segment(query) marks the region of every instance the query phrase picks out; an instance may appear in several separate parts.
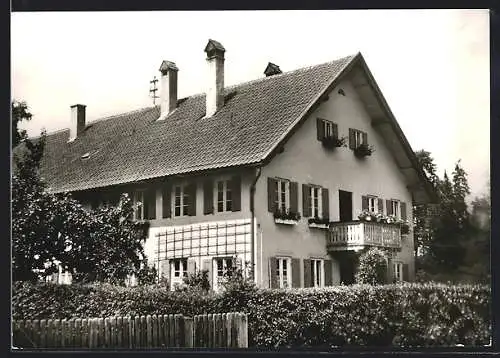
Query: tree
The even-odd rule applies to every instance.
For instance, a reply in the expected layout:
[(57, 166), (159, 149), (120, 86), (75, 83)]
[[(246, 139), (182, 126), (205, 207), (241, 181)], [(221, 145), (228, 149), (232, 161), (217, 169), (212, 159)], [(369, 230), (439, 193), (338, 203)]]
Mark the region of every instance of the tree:
[(387, 283), (387, 261), (385, 253), (381, 250), (377, 248), (372, 248), (360, 255), (358, 269), (355, 276), (356, 283), (361, 284), (369, 284), (373, 285)]
[(30, 113), (26, 102), (22, 101), (20, 102), (15, 100), (11, 102), (11, 108), (12, 114), (11, 112), (12, 124), (12, 148), (16, 147), (21, 141), (27, 138), (27, 134), (25, 130), (19, 130), (18, 126), (20, 122), (24, 120), (28, 121), (32, 119), (32, 114)]

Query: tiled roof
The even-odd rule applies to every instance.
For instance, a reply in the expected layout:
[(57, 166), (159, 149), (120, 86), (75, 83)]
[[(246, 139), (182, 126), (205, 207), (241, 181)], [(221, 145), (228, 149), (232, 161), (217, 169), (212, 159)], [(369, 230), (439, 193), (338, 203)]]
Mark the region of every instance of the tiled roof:
[[(265, 157), (285, 132), (290, 129), (324, 89), (335, 79), (355, 56), (349, 56), (335, 61), (268, 77), (234, 86), (225, 88), (226, 103), (213, 117), (205, 118), (205, 94), (199, 94), (179, 100), (178, 108), (164, 120), (157, 121), (160, 113), (158, 105), (88, 123), (86, 130), (74, 142), (68, 143), (69, 130), (64, 130), (48, 135), (41, 172), (50, 189), (56, 192), (82, 190), (202, 170), (258, 163)], [(90, 152), (87, 159), (81, 157)]]

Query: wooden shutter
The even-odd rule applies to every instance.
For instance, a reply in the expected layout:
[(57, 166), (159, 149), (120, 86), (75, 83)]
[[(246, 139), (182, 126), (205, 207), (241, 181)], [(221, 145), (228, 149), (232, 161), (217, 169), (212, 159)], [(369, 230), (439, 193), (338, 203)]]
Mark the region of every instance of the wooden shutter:
[(274, 212), (276, 208), (276, 203), (278, 199), (277, 195), (278, 195), (277, 191), (278, 185), (278, 183), (276, 179), (272, 178), (268, 178), (268, 211), (270, 212)]
[(330, 260), (324, 260), (324, 264), (325, 286), (331, 286), (333, 285), (332, 268), (332, 261)]
[(362, 135), (363, 140), (363, 144), (368, 145), (368, 137), (366, 132), (363, 132)]
[(409, 282), (409, 266), (408, 264), (404, 264), (402, 265), (403, 281)]
[(145, 219), (149, 220), (153, 220), (156, 219), (156, 188), (149, 188), (144, 194), (145, 199), (144, 208), (145, 211), (144, 214)]
[(382, 198), (378, 198), (378, 212), (382, 214), (384, 213), (383, 200)]
[(322, 188), (321, 197), (322, 195), (322, 212), (323, 218), (329, 218), (329, 190), (326, 188)]
[(317, 139), (321, 141), (323, 139), (324, 135), (324, 127), (323, 120), (321, 118), (317, 118)]
[(213, 287), (213, 274), (212, 259), (204, 259), (202, 265), (202, 270), (206, 271), (208, 272), (207, 276), (211, 287)]
[(351, 128), (349, 128), (349, 147), (350, 149), (354, 149), (356, 148), (355, 141), (355, 130)]
[(292, 286), (293, 288), (297, 288), (301, 287), (300, 282), (300, 259), (298, 258), (292, 258), (291, 262), (292, 278)]
[(311, 264), (311, 260), (309, 259), (305, 259), (303, 260), (304, 264), (303, 266), (304, 268), (304, 287), (312, 287), (312, 279)]
[(362, 210), (368, 210), (368, 197), (366, 196), (362, 196)]
[(187, 270), (190, 275), (195, 273), (196, 271), (196, 260), (192, 258), (188, 258), (187, 261)]
[(272, 256), (269, 260), (269, 272), (270, 288), (278, 288), (278, 281), (277, 274), (278, 276), (277, 267), (277, 258)]
[(386, 214), (388, 215), (392, 215), (392, 209), (391, 200), (386, 200)]
[(406, 220), (407, 218), (406, 207), (406, 203), (404, 202), (400, 202), (401, 218), (402, 220)]
[(332, 123), (332, 127), (333, 137), (338, 139), (339, 138), (338, 133), (338, 125), (336, 123)]
[(214, 212), (214, 184), (213, 180), (209, 179), (208, 179), (203, 182), (204, 203), (204, 215), (211, 214), (215, 213)]
[(298, 183), (296, 182), (290, 182), (290, 211), (296, 213), (298, 213)]
[(161, 262), (161, 271), (160, 278), (163, 278), (169, 281), (169, 282), (171, 281), (170, 272), (170, 260), (166, 260), (166, 259), (162, 261)]
[(310, 186), (306, 184), (302, 184), (302, 188), (303, 216), (306, 217), (310, 217), (312, 216), (311, 203), (311, 186)]
[(233, 176), (231, 180), (231, 184), (232, 206), (232, 210), (233, 212), (240, 211), (241, 209), (241, 177), (239, 176)]
[(186, 190), (188, 195), (188, 216), (196, 216), (196, 191), (197, 187), (196, 182), (194, 182), (184, 187), (184, 190)]
[(162, 210), (163, 212), (162, 217), (165, 218), (171, 218), (171, 194), (172, 188), (170, 185), (166, 185), (163, 187), (162, 194)]

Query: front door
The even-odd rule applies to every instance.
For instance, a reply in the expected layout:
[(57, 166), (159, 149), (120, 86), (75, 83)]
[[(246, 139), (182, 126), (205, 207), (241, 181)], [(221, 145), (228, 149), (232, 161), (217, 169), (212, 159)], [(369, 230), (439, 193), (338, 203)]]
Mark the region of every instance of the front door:
[(339, 190), (339, 219), (341, 222), (352, 221), (352, 192), (345, 191), (341, 190)]

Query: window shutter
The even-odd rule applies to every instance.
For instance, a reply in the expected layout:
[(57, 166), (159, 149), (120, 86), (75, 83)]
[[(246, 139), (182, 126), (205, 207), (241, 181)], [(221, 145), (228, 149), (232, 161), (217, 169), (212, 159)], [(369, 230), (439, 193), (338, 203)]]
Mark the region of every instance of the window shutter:
[(400, 202), (401, 218), (402, 220), (406, 220), (407, 218), (406, 207), (406, 203), (404, 202)]
[(366, 196), (362, 196), (362, 210), (368, 210), (368, 197)]
[(276, 257), (271, 257), (269, 260), (269, 274), (270, 284), (270, 288), (278, 288), (278, 281), (277, 274), (278, 276), (277, 267), (277, 261)]
[(144, 209), (145, 211), (144, 215), (147, 220), (152, 220), (156, 219), (156, 188), (151, 188), (146, 191), (145, 196), (145, 205)]
[(382, 214), (384, 213), (383, 200), (382, 198), (378, 198), (378, 212)]
[(333, 285), (332, 268), (332, 261), (330, 260), (324, 260), (324, 264), (325, 286), (331, 286)]
[(321, 118), (317, 118), (317, 139), (321, 141), (323, 139), (324, 135), (324, 129), (323, 120)]
[(312, 279), (311, 264), (311, 260), (309, 259), (305, 259), (303, 260), (304, 264), (303, 266), (304, 268), (304, 287), (312, 287)]
[(169, 282), (171, 281), (170, 272), (170, 261), (166, 259), (161, 261), (161, 268), (160, 279), (162, 278), (168, 280)]
[(276, 208), (275, 209), (276, 202), (278, 198), (277, 197), (278, 193), (277, 192), (277, 186), (278, 186), (277, 182), (278, 181), (273, 178), (268, 177), (268, 211), (270, 212), (274, 212)]
[(363, 132), (362, 135), (363, 144), (368, 145), (368, 137), (366, 132)]
[(296, 213), (298, 213), (298, 183), (296, 182), (290, 182), (290, 211)]
[(338, 125), (336, 123), (332, 123), (333, 136), (338, 139), (339, 138), (338, 133)]
[(191, 258), (187, 259), (187, 268), (188, 274), (194, 274), (196, 271), (196, 260)]
[(292, 271), (292, 286), (293, 288), (297, 288), (301, 287), (300, 282), (300, 259), (298, 258), (292, 258), (292, 263), (291, 267)]
[(207, 276), (211, 287), (213, 287), (213, 269), (212, 265), (213, 261), (212, 259), (204, 259), (202, 265), (202, 270), (207, 271)]
[(312, 213), (311, 208), (311, 199), (310, 186), (306, 184), (302, 184), (302, 188), (303, 216), (306, 217), (311, 217)]
[(197, 186), (195, 182), (190, 184), (184, 189), (187, 191), (188, 195), (188, 201), (189, 199), (188, 206), (188, 216), (196, 216), (196, 190)]
[(214, 184), (213, 180), (209, 179), (208, 179), (203, 182), (204, 201), (204, 215), (211, 214), (215, 213), (214, 212)]
[(163, 212), (162, 217), (165, 218), (171, 218), (171, 194), (172, 188), (170, 185), (166, 185), (163, 187), (162, 194), (162, 210)]
[(404, 264), (402, 265), (403, 281), (404, 281), (408, 282), (409, 280), (409, 266), (408, 264)]
[(321, 189), (322, 205), (322, 214), (323, 218), (329, 218), (329, 191), (327, 188), (323, 188)]
[(350, 149), (354, 149), (356, 148), (355, 143), (355, 133), (354, 129), (350, 128), (349, 129), (349, 147)]
[(391, 200), (386, 200), (386, 209), (387, 215), (392, 215), (392, 209)]
[(241, 177), (239, 176), (233, 176), (231, 180), (231, 184), (232, 204), (232, 210), (233, 212), (242, 210), (241, 209)]

